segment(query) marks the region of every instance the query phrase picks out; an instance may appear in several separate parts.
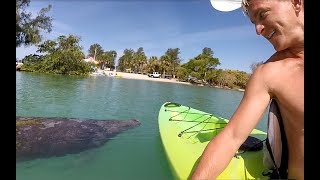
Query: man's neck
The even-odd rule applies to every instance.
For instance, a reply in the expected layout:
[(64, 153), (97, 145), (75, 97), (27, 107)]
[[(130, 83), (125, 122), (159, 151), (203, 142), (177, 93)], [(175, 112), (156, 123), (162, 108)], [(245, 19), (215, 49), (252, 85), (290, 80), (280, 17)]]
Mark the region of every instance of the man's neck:
[(302, 59), (303, 61), (304, 59), (304, 43), (301, 43), (303, 44), (290, 48), (287, 49), (288, 51), (289, 52), (295, 56), (296, 56)]

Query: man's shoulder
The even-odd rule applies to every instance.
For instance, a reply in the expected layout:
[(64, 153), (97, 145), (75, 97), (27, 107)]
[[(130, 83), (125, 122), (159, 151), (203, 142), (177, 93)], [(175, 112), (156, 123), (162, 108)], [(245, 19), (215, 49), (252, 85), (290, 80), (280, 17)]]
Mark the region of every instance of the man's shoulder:
[(264, 76), (267, 75), (271, 75), (281, 71), (281, 62), (275, 61), (271, 59), (268, 60), (263, 63), (264, 64), (259, 65), (253, 73), (253, 75), (259, 76), (264, 75)]
[(259, 73), (265, 74), (268, 75), (275, 75), (282, 72), (283, 64), (288, 58), (287, 53), (285, 52), (276, 52), (267, 60), (261, 65)]
[(251, 76), (249, 81), (251, 81), (253, 82), (249, 84), (261, 85), (267, 87), (273, 87), (272, 83), (273, 84), (279, 80), (277, 79), (282, 79), (282, 75), (283, 69), (280, 61), (269, 61), (270, 59), (269, 60), (260, 65), (256, 68)]

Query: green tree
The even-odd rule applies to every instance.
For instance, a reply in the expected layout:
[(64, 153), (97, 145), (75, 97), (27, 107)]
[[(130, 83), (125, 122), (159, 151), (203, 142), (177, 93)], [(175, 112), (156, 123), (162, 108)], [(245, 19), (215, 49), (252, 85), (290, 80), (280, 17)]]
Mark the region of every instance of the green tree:
[[(176, 70), (177, 72), (176, 68), (180, 65), (181, 60), (179, 56), (180, 52), (180, 49), (178, 48), (169, 48), (166, 52), (165, 54), (166, 58), (164, 58), (165, 61), (163, 61), (165, 66), (168, 66), (167, 71), (171, 71), (171, 73), (175, 79)], [(169, 62), (165, 62), (167, 61), (168, 61)]]
[(83, 51), (82, 53), (82, 48), (79, 44), (80, 38), (72, 35), (67, 36), (69, 37), (63, 36), (59, 36), (56, 41), (48, 40), (38, 46), (37, 52), (44, 53), (40, 61), (34, 62), (28, 62), (23, 65), (24, 70), (36, 72), (52, 73), (56, 74), (75, 75), (86, 75), (93, 70), (89, 67), (92, 65), (83, 61), (84, 57), (85, 57)]
[(129, 48), (131, 49), (126, 49), (123, 51), (123, 55), (119, 58), (119, 69), (122, 71), (126, 71), (124, 70), (128, 69), (132, 70), (134, 67), (134, 61), (133, 63), (134, 55), (135, 53), (133, 49)]
[(237, 69), (235, 72), (236, 80), (235, 85), (242, 89), (245, 89), (249, 78), (249, 74), (243, 71), (238, 71)]
[(170, 61), (169, 57), (166, 53), (165, 55), (162, 55), (159, 60), (160, 65), (159, 70), (162, 74), (163, 75), (165, 75), (167, 71), (168, 72), (169, 71), (171, 62)]
[(115, 67), (115, 62), (117, 55), (116, 51), (112, 50), (111, 51), (107, 51), (102, 54), (100, 58), (99, 56), (99, 62), (101, 66), (101, 69), (105, 68), (103, 67), (108, 67), (114, 69)]
[(147, 58), (143, 49), (143, 47), (140, 47), (136, 50), (138, 51), (134, 53), (134, 71), (137, 72), (141, 72), (143, 68), (147, 63)]
[(188, 76), (190, 73), (188, 69), (184, 67), (181, 66), (177, 67), (176, 79), (177, 78), (181, 81), (188, 81)]
[(192, 74), (191, 75), (198, 78), (198, 79), (202, 79), (207, 80), (206, 76), (208, 72), (212, 71), (213, 70), (219, 65), (220, 65), (220, 62), (218, 58), (215, 58), (214, 59), (212, 50), (209, 48), (204, 48), (202, 54), (200, 54), (194, 58), (189, 60), (186, 64), (182, 65), (186, 68), (189, 69)]
[(22, 45), (28, 46), (31, 45), (36, 45), (42, 41), (43, 37), (41, 34), (41, 30), (42, 31), (49, 33), (52, 31), (52, 18), (45, 15), (48, 11), (49, 12), (52, 6), (50, 4), (48, 7), (44, 8), (41, 9), (38, 14), (35, 18), (32, 18), (32, 14), (31, 13), (26, 11), (26, 7), (28, 7), (30, 3), (30, 0), (16, 0), (16, 47), (20, 47)]
[(212, 50), (210, 49), (212, 48), (205, 47), (204, 49), (203, 47), (202, 54), (207, 55), (211, 57), (213, 57), (213, 53), (214, 54)]
[(157, 56), (151, 56), (148, 61), (147, 67), (146, 68), (146, 72), (147, 72), (151, 73), (156, 71), (159, 72), (160, 70), (160, 61), (159, 61)]
[(100, 44), (96, 44), (98, 43), (91, 45), (89, 48), (88, 52), (88, 56), (90, 56), (94, 58), (94, 59), (98, 61), (100, 60), (99, 57), (100, 56), (104, 53), (104, 51)]

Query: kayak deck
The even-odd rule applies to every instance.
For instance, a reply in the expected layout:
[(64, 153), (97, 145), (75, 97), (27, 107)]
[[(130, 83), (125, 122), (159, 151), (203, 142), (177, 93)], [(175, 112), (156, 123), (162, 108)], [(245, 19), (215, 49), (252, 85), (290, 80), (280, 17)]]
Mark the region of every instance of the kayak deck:
[[(202, 153), (209, 142), (213, 138), (223, 129), (228, 122), (225, 118), (213, 116), (214, 115), (187, 106), (179, 105), (181, 104), (167, 102), (162, 105), (160, 109), (158, 118), (159, 124), (160, 135), (170, 167), (176, 179), (188, 179), (196, 166)], [(219, 175), (218, 179), (268, 179), (267, 176), (263, 176), (262, 174), (266, 169), (263, 164), (263, 150), (253, 151), (240, 151), (234, 156), (225, 170)], [(250, 136), (259, 139), (261, 143), (266, 137), (266, 132), (255, 129), (251, 132)]]

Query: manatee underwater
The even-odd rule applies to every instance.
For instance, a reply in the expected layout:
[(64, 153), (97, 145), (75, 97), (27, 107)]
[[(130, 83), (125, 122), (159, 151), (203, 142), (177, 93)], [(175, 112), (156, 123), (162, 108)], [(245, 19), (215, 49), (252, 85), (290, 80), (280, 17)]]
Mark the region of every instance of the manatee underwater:
[(99, 147), (105, 143), (111, 138), (122, 132), (140, 125), (140, 121), (135, 119), (121, 120), (100, 120), (88, 119), (70, 118), (48, 117), (22, 117), (16, 116), (16, 161), (32, 160), (38, 158), (47, 158), (55, 156), (63, 156), (69, 154), (73, 154), (93, 148)]

